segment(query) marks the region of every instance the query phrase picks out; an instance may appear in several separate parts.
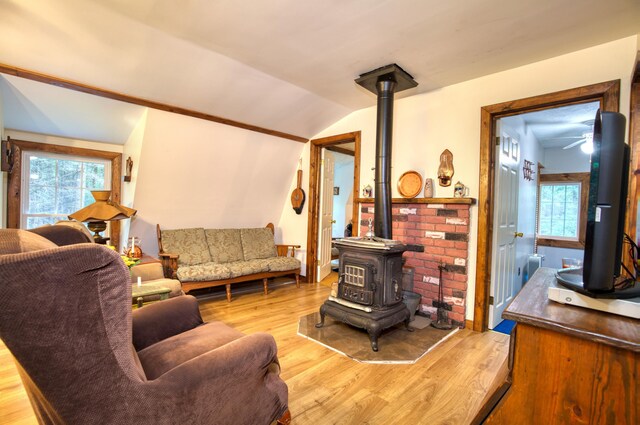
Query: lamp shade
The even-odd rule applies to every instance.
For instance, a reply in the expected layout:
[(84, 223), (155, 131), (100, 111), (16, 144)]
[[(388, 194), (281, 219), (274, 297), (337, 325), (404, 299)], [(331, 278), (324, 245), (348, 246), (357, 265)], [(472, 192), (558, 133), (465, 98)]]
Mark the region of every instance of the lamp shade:
[(69, 218), (84, 222), (94, 222), (119, 220), (129, 218), (137, 213), (137, 210), (120, 205), (117, 203), (110, 200), (111, 192), (110, 190), (96, 190), (91, 192), (95, 200), (95, 202), (69, 215)]

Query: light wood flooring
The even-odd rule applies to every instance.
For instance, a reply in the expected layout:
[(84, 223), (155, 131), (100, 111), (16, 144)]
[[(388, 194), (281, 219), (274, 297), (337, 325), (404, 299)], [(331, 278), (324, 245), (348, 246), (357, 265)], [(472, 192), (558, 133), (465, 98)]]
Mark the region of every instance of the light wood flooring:
[[(297, 335), (298, 318), (316, 311), (328, 295), (330, 281), (326, 280), (320, 284), (302, 284), (300, 290), (293, 285), (274, 287), (266, 297), (259, 289), (255, 293), (235, 295), (230, 304), (224, 298), (207, 300), (200, 303), (204, 320), (220, 320), (246, 333), (262, 331), (272, 334), (277, 342), (283, 377), (289, 388), (289, 406), (293, 416), (292, 424), (431, 424), (468, 424), (479, 409), (491, 388), (495, 386), (504, 367), (510, 338), (506, 335), (490, 332), (479, 334), (466, 329), (457, 332), (414, 365), (379, 365), (358, 363)], [(36, 421), (8, 350), (0, 343), (0, 424), (35, 424)]]

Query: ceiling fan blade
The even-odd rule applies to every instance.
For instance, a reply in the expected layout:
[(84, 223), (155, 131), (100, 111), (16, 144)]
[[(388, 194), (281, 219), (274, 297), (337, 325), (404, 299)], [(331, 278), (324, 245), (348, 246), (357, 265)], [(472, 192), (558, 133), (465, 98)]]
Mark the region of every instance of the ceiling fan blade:
[(563, 150), (569, 149), (579, 145), (587, 141), (587, 139), (586, 138), (582, 138), (582, 139), (572, 143), (564, 147), (563, 146)]

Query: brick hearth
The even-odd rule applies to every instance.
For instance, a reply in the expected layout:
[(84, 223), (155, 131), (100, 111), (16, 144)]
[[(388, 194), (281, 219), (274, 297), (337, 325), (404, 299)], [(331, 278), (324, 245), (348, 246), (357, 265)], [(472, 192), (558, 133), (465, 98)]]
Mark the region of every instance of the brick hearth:
[[(469, 204), (421, 204), (409, 202), (405, 204), (394, 203), (392, 209), (393, 239), (409, 244), (424, 244), (425, 252), (405, 252), (406, 266), (414, 267), (414, 292), (422, 294), (420, 311), (435, 320), (437, 304), (439, 280), (438, 264), (442, 261), (446, 264), (448, 271), (443, 272), (444, 285), (443, 289), (445, 308), (449, 311), (448, 316), (456, 326), (464, 327), (468, 276), (467, 270), (469, 230)], [(372, 203), (362, 203), (361, 208), (361, 236), (367, 232), (368, 220), (373, 217), (374, 207)]]

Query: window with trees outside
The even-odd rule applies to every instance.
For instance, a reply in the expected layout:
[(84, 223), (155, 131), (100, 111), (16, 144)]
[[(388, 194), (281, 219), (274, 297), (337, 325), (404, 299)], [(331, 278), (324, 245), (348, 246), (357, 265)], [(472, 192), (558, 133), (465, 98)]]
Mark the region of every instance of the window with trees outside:
[(91, 158), (34, 151), (23, 151), (22, 184), (23, 192), (20, 218), (21, 228), (27, 229), (68, 219), (68, 215), (94, 202), (91, 190), (102, 189), (109, 189), (111, 180), (111, 161), (98, 158)]
[(540, 174), (538, 197), (538, 228), (537, 232), (538, 244), (543, 245), (572, 248), (583, 248), (586, 225), (586, 201), (588, 194), (588, 185), (589, 173), (568, 173), (564, 174)]

